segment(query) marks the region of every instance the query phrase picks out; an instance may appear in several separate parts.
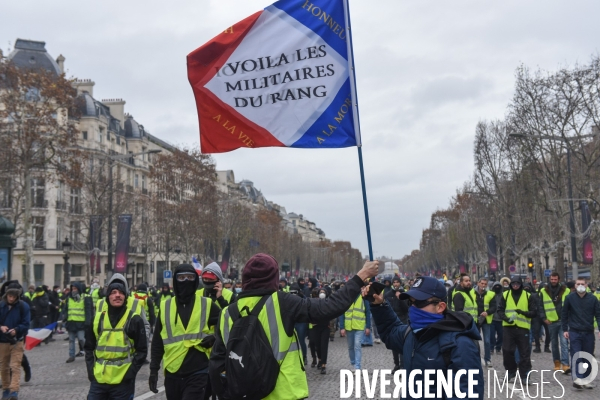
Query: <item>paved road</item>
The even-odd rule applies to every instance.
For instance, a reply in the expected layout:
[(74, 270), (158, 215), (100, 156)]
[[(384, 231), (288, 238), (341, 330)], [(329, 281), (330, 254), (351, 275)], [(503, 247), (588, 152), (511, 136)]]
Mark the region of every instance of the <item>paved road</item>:
[[(83, 358), (76, 358), (75, 363), (65, 364), (68, 357), (68, 342), (62, 340), (66, 335), (56, 335), (57, 340), (27, 352), (34, 373), (31, 382), (22, 384), (20, 398), (31, 400), (44, 400), (56, 395), (69, 400), (85, 399), (89, 386)], [(338, 336), (330, 346), (327, 375), (320, 375), (316, 369), (307, 366), (307, 373), (310, 391), (310, 400), (340, 399), (340, 369), (352, 369), (347, 353), (346, 340)], [(571, 400), (600, 400), (600, 376), (594, 381), (599, 387), (592, 390), (577, 391), (572, 386), (571, 377), (560, 374), (558, 378), (564, 387), (564, 391), (548, 372), (544, 374), (544, 381), (552, 382), (544, 385), (544, 397), (565, 398)], [(393, 366), (391, 351), (387, 350), (383, 344), (363, 349), (363, 367), (369, 370), (390, 368)], [(136, 386), (136, 399), (165, 400), (164, 392), (155, 395), (149, 392), (147, 384), (149, 370), (146, 366), (139, 373)], [(551, 355), (546, 353), (532, 355), (534, 370), (549, 370), (553, 368)], [(536, 393), (536, 386), (531, 386), (529, 395), (521, 396), (520, 392), (514, 392), (511, 398), (516, 399), (541, 398), (540, 393)], [(502, 357), (495, 354), (492, 358), (493, 368), (490, 372), (496, 371), (503, 376)], [(485, 398), (506, 398), (506, 388), (502, 395), (498, 389), (494, 397), (493, 389), (491, 395)], [(600, 349), (600, 341), (596, 338), (596, 349)], [(377, 386), (375, 398), (379, 398), (379, 388)], [(366, 398), (363, 387), (362, 398)], [(539, 375), (535, 380), (539, 383)]]

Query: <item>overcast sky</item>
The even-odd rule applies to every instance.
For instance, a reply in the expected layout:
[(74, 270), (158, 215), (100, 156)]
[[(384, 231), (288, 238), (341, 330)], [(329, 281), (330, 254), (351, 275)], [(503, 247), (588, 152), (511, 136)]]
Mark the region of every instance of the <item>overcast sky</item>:
[[(459, 186), (473, 174), (472, 146), (477, 121), (502, 118), (513, 93), (515, 69), (521, 64), (550, 71), (588, 61), (598, 50), (600, 34), (600, 3), (596, 0), (466, 1), (460, 0), (350, 0), (364, 159), (374, 255), (399, 258), (418, 247), (421, 234), (434, 210), (445, 207)], [(271, 4), (271, 0), (174, 0), (164, 1), (136, 0), (89, 2), (69, 0), (41, 1), (1, 1), (0, 46), (5, 53), (18, 37), (44, 41), (51, 56), (65, 55), (68, 75), (95, 80), (94, 98), (124, 98), (126, 110), (152, 134), (174, 144), (199, 145), (198, 124), (194, 99), (186, 75), (186, 55), (234, 23)], [(248, 179), (269, 199), (315, 222), (332, 240), (348, 240), (366, 254), (367, 243), (356, 147), (336, 150), (265, 149), (243, 149), (215, 156), (218, 170), (233, 169), (237, 180)]]

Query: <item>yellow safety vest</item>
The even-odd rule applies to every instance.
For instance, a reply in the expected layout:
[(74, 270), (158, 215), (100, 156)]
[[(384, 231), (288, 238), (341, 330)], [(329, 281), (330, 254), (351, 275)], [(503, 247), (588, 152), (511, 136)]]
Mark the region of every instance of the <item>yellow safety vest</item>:
[(136, 292), (137, 293), (133, 293), (133, 297), (141, 302), (145, 310), (147, 316), (149, 316), (149, 314), (148, 303), (147, 303), (149, 296), (147, 293), (141, 292), (140, 293)]
[(594, 292), (594, 296), (600, 301), (600, 293), (596, 292), (595, 294)]
[[(138, 299), (131, 297), (127, 297), (127, 307), (134, 311), (134, 313), (141, 316), (143, 311), (142, 304)], [(100, 313), (103, 312), (108, 311), (108, 303), (104, 298), (99, 300), (96, 304), (96, 313)]]
[(184, 329), (181, 318), (177, 317), (177, 302), (171, 299), (161, 303), (160, 310), (160, 315), (162, 327), (160, 334), (163, 341), (164, 349), (163, 365), (165, 370), (171, 373), (175, 373), (179, 370), (188, 351), (192, 347), (204, 353), (209, 357), (211, 349), (202, 347), (199, 345), (203, 338), (211, 334), (208, 323), (212, 299), (200, 296), (197, 291), (189, 322)]
[(468, 294), (462, 291), (458, 291), (459, 294), (461, 294), (465, 301), (463, 311), (469, 314), (476, 320), (478, 316), (478, 312), (476, 300), (476, 294), (474, 289), (472, 288)]
[(514, 322), (510, 323), (506, 321), (503, 321), (503, 326), (507, 326), (510, 327), (515, 326), (526, 329), (529, 331), (531, 327), (531, 319), (524, 316), (516, 313), (516, 309), (519, 309), (523, 311), (529, 311), (528, 306), (528, 302), (530, 294), (523, 290), (518, 302), (516, 305), (512, 294), (512, 290), (504, 292), (504, 297), (506, 304), (505, 314), (509, 319), (514, 313)]
[(84, 299), (82, 296), (79, 301), (75, 301), (72, 297), (69, 297), (68, 302), (68, 312), (67, 321), (80, 322), (85, 322), (85, 308)]
[(94, 376), (98, 383), (116, 385), (121, 383), (132, 363), (132, 357), (135, 352), (133, 341), (126, 335), (126, 330), (133, 315), (138, 315), (128, 307), (123, 316), (115, 327), (112, 326), (107, 311), (103, 311), (96, 314), (94, 321), (93, 329), (97, 342), (96, 348), (94, 352), (95, 356), (95, 361), (93, 370)]
[[(488, 290), (484, 296), (484, 311), (488, 310), (491, 302), (495, 297), (495, 292), (491, 291)], [(493, 314), (489, 314), (486, 318), (486, 322), (487, 324), (491, 324), (493, 319)]]
[[(560, 320), (560, 317), (557, 312), (554, 304), (551, 297), (547, 291), (547, 288), (543, 288), (540, 292), (547, 320), (551, 322), (555, 322)], [(564, 306), (565, 297), (566, 298), (570, 292), (567, 288), (564, 291), (561, 302)]]
[(345, 330), (352, 331), (361, 331), (365, 329), (366, 325), (366, 318), (365, 307), (363, 298), (359, 295), (357, 299), (344, 314), (344, 326)]
[[(229, 303), (230, 303), (233, 296), (233, 292), (228, 289), (224, 288), (222, 290), (222, 297)], [(200, 288), (202, 289), (198, 289), (197, 292), (198, 294), (199, 292), (200, 296), (204, 296), (204, 288)], [(217, 302), (214, 303), (221, 308), (220, 304)]]
[(99, 292), (100, 294), (100, 289), (97, 288), (92, 291), (91, 295), (93, 303), (96, 304), (100, 297)]
[[(268, 299), (258, 315), (259, 320), (271, 345), (273, 354), (281, 366), (275, 388), (264, 400), (306, 399), (309, 394), (307, 381), (301, 360), (300, 349), (295, 335), (288, 336), (283, 325), (278, 295), (276, 291)], [(223, 342), (226, 347), (229, 337), (229, 333), (233, 325), (233, 321), (230, 317), (228, 307), (221, 311), (220, 324), (220, 331)], [(240, 311), (246, 306), (251, 312), (255, 305), (260, 301), (261, 297), (249, 297), (238, 299), (237, 305)]]

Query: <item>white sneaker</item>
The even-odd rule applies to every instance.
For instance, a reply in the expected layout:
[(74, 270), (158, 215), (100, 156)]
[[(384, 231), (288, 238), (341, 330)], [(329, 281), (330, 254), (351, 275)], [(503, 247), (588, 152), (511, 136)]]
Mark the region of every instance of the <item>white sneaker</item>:
[(492, 368), (492, 364), (491, 361), (486, 361), (485, 364), (487, 368)]
[(590, 383), (582, 385), (584, 388), (588, 389), (592, 389), (596, 388), (596, 385), (594, 383), (590, 382)]
[(373, 341), (377, 344), (381, 344), (381, 340), (380, 339), (376, 339)]

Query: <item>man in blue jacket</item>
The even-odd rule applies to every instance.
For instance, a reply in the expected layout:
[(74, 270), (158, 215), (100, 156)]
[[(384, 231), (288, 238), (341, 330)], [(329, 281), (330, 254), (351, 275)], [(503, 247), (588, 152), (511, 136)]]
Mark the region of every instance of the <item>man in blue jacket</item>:
[(21, 365), (24, 349), (24, 339), (28, 331), (30, 324), (30, 309), (27, 303), (20, 300), (21, 290), (19, 285), (15, 284), (16, 287), (9, 286), (0, 303), (0, 378), (2, 382), (2, 399), (17, 400), (20, 387), (20, 377)]
[[(482, 340), (472, 316), (464, 312), (454, 312), (447, 310), (447, 296), (444, 284), (431, 277), (419, 277), (410, 290), (400, 295), (400, 299), (407, 299), (409, 305), (409, 323), (404, 325), (381, 295), (375, 294), (370, 310), (385, 347), (401, 353), (408, 378), (414, 369), (422, 371), (414, 377), (414, 386), (422, 385), (424, 393), (426, 389), (423, 370), (431, 370), (444, 371), (444, 376), (451, 370), (453, 379), (459, 372), (465, 371), (460, 378), (460, 388), (453, 388), (453, 395), (445, 398), (457, 397), (457, 390), (467, 395), (470, 390), (480, 399), (484, 399), (484, 379), (478, 343), (474, 340)], [(430, 393), (437, 394), (437, 379), (426, 380), (431, 383), (426, 390)], [(478, 370), (474, 376), (476, 383), (469, 388), (468, 370)], [(363, 287), (363, 296), (369, 290)], [(407, 398), (411, 398), (409, 390)]]

